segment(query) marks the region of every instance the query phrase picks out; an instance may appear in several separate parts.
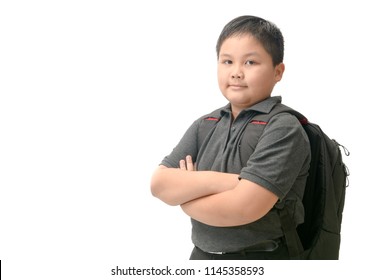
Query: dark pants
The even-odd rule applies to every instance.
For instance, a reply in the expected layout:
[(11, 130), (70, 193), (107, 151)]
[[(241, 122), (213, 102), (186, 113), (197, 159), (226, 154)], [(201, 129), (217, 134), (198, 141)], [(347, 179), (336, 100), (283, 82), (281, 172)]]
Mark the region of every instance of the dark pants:
[(208, 253), (203, 251), (197, 247), (194, 247), (189, 260), (285, 260), (290, 259), (288, 252), (287, 246), (282, 241), (277, 248), (273, 251), (259, 251), (243, 250), (238, 252), (219, 254), (212, 253)]

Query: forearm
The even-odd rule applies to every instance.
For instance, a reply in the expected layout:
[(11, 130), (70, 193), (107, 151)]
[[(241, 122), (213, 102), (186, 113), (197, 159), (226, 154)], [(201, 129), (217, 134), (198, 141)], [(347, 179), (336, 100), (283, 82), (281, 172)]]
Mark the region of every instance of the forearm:
[(184, 212), (192, 218), (206, 224), (213, 226), (237, 226), (247, 224), (256, 221), (265, 215), (274, 205), (279, 198), (273, 193), (259, 185), (245, 180), (242, 180), (236, 187), (230, 190), (216, 194), (200, 198), (186, 203), (180, 206)]
[(179, 205), (195, 199), (209, 195), (216, 194), (231, 189), (237, 185), (239, 175), (212, 171), (198, 171), (190, 172), (175, 168), (158, 168), (153, 175), (151, 181), (151, 190), (152, 194), (166, 203), (172, 205)]

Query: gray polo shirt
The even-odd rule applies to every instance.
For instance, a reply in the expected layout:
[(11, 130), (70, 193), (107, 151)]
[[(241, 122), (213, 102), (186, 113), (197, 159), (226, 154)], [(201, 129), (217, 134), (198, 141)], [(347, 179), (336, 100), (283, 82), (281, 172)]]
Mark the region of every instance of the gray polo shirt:
[(208, 170), (238, 174), (238, 178), (245, 179), (254, 182), (271, 191), (279, 197), (279, 201), (273, 209), (260, 219), (250, 224), (231, 227), (216, 227), (207, 225), (192, 219), (192, 241), (198, 247), (207, 252), (229, 252), (236, 251), (265, 240), (279, 238), (283, 235), (278, 214), (276, 208), (292, 203), (293, 207), (289, 210), (297, 223), (303, 223), (304, 210), (301, 201), (305, 186), (310, 160), (310, 147), (308, 137), (296, 117), (287, 113), (281, 113), (273, 117), (265, 127), (256, 147), (252, 147), (251, 154), (244, 161), (240, 152), (240, 145), (248, 145), (243, 138), (247, 125), (257, 113), (269, 113), (276, 103), (281, 102), (281, 97), (270, 97), (241, 112), (233, 122), (230, 104), (221, 108), (221, 119), (199, 148), (197, 143), (199, 127), (206, 116), (204, 116), (196, 120), (188, 129), (172, 153), (164, 158), (161, 164), (173, 168), (179, 168), (179, 159), (183, 159), (190, 154), (197, 165), (197, 170)]

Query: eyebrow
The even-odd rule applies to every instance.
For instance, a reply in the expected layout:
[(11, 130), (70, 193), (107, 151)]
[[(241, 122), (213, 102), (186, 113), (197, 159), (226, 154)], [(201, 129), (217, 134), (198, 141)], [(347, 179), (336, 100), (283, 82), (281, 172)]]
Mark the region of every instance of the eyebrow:
[[(257, 52), (250, 52), (245, 54), (244, 53), (243, 57), (258, 56), (259, 56), (259, 53)], [(231, 55), (229, 54), (223, 53), (218, 56), (231, 57)]]

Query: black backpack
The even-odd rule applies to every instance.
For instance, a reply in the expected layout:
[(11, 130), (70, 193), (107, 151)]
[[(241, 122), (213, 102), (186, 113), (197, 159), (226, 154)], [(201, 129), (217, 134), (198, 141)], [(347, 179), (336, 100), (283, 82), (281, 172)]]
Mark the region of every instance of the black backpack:
[[(259, 114), (255, 115), (247, 126), (244, 137), (245, 141), (249, 141), (250, 145), (241, 145), (241, 149), (255, 148), (265, 126), (274, 115), (285, 112), (295, 115), (299, 120), (308, 135), (311, 147), (311, 161), (303, 201), (305, 212), (304, 223), (296, 227), (295, 223), (287, 212), (287, 207), (278, 210), (290, 256), (293, 259), (317, 259), (319, 260), (338, 259), (341, 239), (341, 231), (342, 215), (344, 207), (346, 188), (348, 185), (348, 180), (349, 173), (347, 168), (342, 159), (341, 147), (344, 151), (345, 155), (349, 155), (348, 150), (336, 141), (329, 138), (321, 129), (318, 125), (309, 122), (303, 115), (289, 107), (279, 103), (278, 102), (269, 114)], [(220, 119), (220, 110), (216, 110), (205, 117), (200, 125), (198, 135), (198, 144), (200, 145)], [(240, 153), (245, 163), (252, 151), (241, 150)]]

